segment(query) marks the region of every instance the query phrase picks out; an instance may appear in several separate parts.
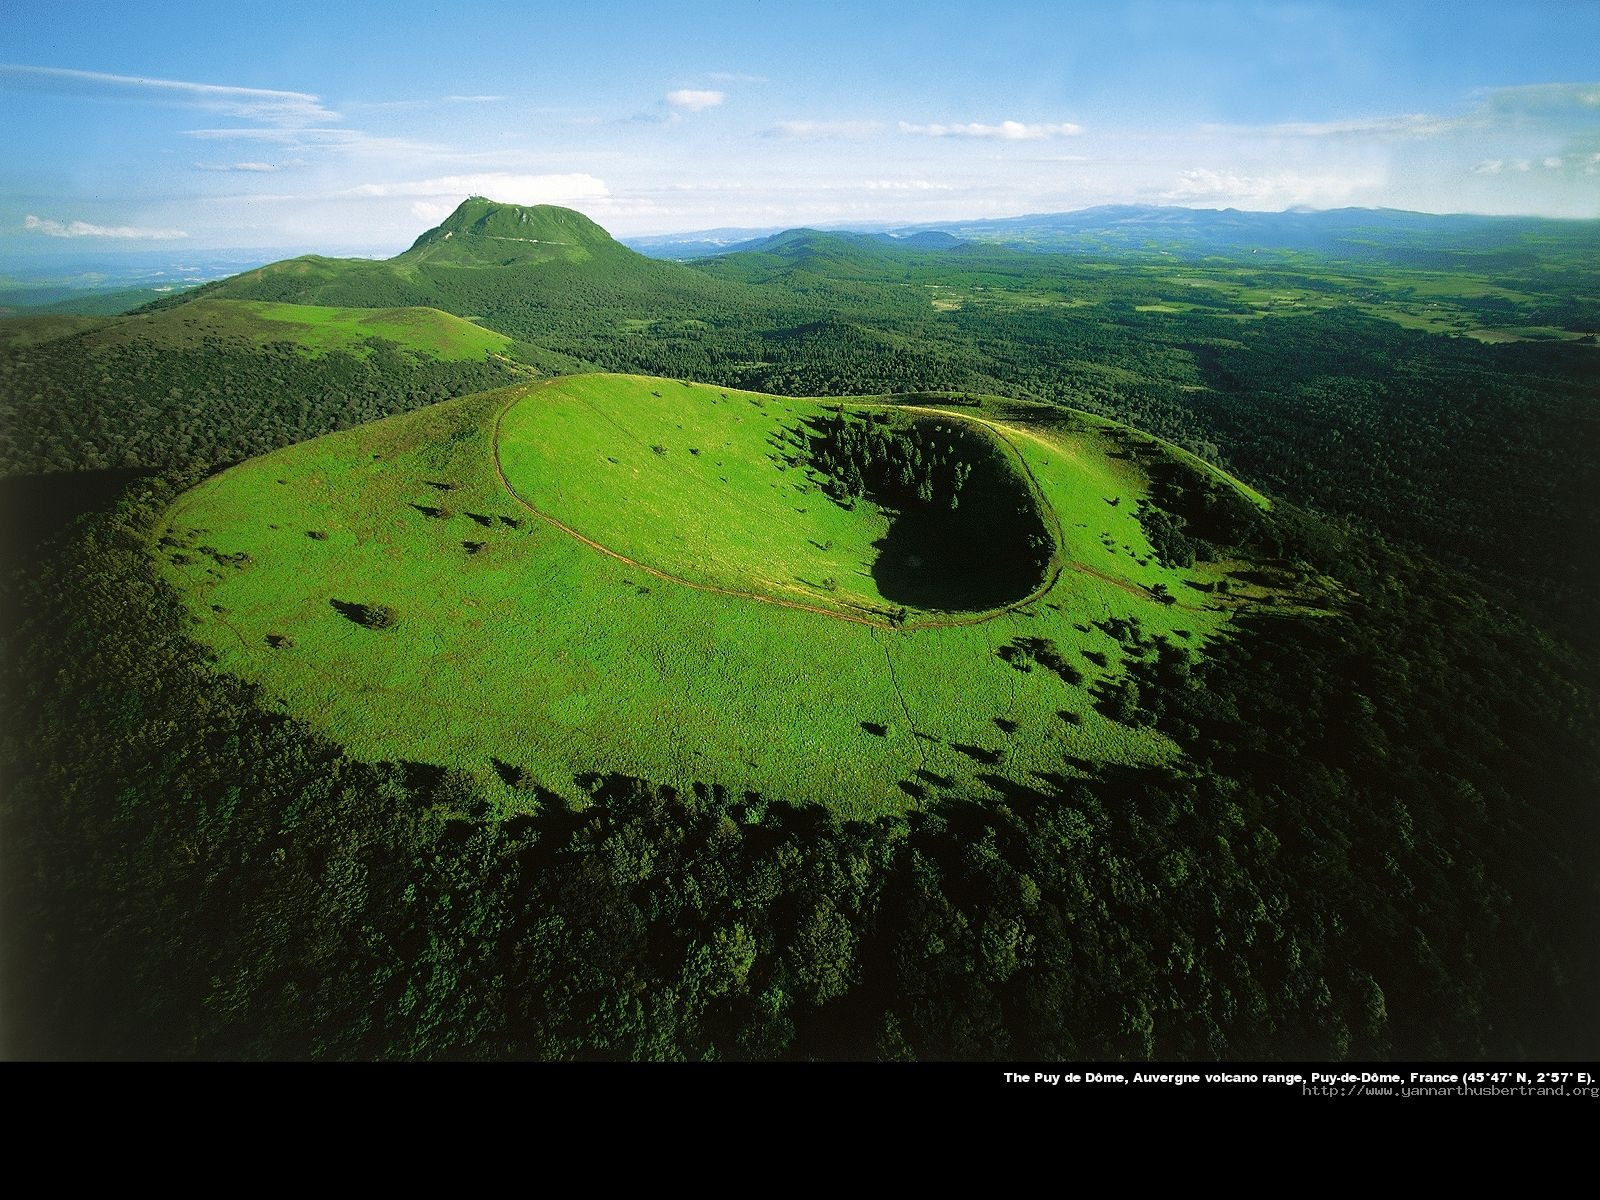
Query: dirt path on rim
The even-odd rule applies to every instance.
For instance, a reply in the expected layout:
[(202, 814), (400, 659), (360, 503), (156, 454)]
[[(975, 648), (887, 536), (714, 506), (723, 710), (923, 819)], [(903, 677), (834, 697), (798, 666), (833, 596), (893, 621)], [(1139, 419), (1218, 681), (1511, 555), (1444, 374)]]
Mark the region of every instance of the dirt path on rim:
[[(770, 595), (695, 581), (657, 568), (601, 544), (540, 509), (520, 495), (505, 474), (500, 456), (500, 435), (504, 417), (513, 407), (529, 398), (526, 394), (509, 400), (497, 413), (491, 439), (491, 461), (500, 485), (516, 504), (542, 522), (596, 551), (656, 579), (706, 593), (752, 601), (879, 629), (904, 630), (952, 628), (982, 624), (1036, 604), (1056, 586), (1063, 567), (1054, 563), (1045, 581), (1026, 597), (1004, 607), (964, 617), (917, 619), (903, 624)], [(934, 408), (857, 402), (856, 407), (874, 407), (923, 412), (983, 425), (1004, 443), (1018, 459), (1040, 503), (1054, 525), (1058, 558), (1062, 553), (1059, 520), (1032, 471), (1008, 436), (1006, 429), (995, 422)], [(1072, 560), (1065, 566), (1149, 602), (1153, 598), (1147, 590)], [(1202, 610), (1175, 600), (1176, 607), (1192, 611)]]

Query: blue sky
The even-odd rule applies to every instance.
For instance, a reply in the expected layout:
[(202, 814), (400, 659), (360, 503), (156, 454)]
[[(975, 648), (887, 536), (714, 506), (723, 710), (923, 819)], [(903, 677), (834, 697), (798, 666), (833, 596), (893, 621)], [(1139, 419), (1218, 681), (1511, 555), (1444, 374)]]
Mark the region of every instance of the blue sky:
[(0, 256), (65, 247), (354, 247), (396, 252), (468, 194), (576, 206), (621, 235), (739, 226), (931, 221), (1135, 203), (1259, 209), (1377, 205), (1425, 210), (1600, 217), (1600, 1), (1416, 3), (1183, 2), (834, 4), (818, 3), (356, 3), (7, 0), (0, 47)]

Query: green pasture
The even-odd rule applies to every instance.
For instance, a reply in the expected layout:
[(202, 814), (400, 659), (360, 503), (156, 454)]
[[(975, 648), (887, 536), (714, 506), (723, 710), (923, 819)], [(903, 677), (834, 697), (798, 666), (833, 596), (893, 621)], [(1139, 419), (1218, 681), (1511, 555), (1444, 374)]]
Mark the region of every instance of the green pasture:
[[(1041, 595), (1016, 609), (974, 614), (913, 613), (903, 625), (852, 608), (877, 604), (861, 576), (883, 513), (842, 510), (778, 450), (797, 421), (834, 405), (640, 377), (585, 375), (481, 394), (302, 443), (207, 479), (176, 502), (153, 549), (186, 598), (219, 667), (260, 684), (269, 698), (364, 756), (457, 767), (482, 776), (507, 812), (562, 798), (581, 805), (588, 772), (623, 772), (685, 787), (700, 783), (825, 804), (856, 817), (932, 802), (946, 786), (1029, 781), (1079, 765), (1160, 761), (1172, 751), (1162, 736), (1110, 720), (1095, 706), (1131, 651), (1101, 626), (1118, 617), (1200, 651), (1242, 601), (1201, 591), (1224, 567), (1168, 570), (1156, 564), (1134, 513), (1147, 481), (1129, 442), (1150, 440), (1110, 422), (1074, 415), (1051, 427), (991, 421), (1054, 518), (1057, 569)], [(1052, 647), (1069, 669), (1059, 672), (1015, 652), (1022, 639)], [(848, 597), (809, 587), (828, 570)]]
[(513, 340), (458, 317), (429, 308), (353, 308), (202, 298), (178, 307), (106, 321), (93, 338), (106, 344), (135, 343), (178, 349), (194, 348), (214, 339), (241, 341), (256, 347), (288, 341), (313, 358), (337, 351), (363, 356), (372, 353), (365, 342), (374, 338), (395, 342), (410, 353), (445, 361), (474, 360), (510, 351)]

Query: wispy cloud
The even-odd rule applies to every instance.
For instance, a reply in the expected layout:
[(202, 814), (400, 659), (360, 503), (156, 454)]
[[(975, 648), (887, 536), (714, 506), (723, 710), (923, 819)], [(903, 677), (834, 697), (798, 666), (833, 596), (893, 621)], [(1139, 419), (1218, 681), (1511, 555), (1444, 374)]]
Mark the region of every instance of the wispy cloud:
[(1455, 134), (1524, 127), (1531, 124), (1558, 128), (1575, 124), (1591, 125), (1600, 115), (1600, 83), (1566, 83), (1488, 88), (1473, 92), (1461, 111), (1441, 114), (1413, 113), (1313, 122), (1290, 122), (1252, 126), (1202, 125), (1201, 132), (1288, 138), (1381, 140), (1385, 141), (1430, 139)]
[(1000, 140), (1036, 140), (1077, 135), (1083, 132), (1082, 126), (1072, 123), (1032, 124), (1006, 119), (998, 124), (974, 123), (940, 124), (919, 124), (903, 121), (899, 122), (898, 127), (901, 133), (921, 136), (995, 139)]
[(338, 114), (325, 108), (316, 94), (148, 78), (69, 69), (18, 65), (0, 65), (0, 87), (23, 91), (39, 91), (107, 99), (163, 103), (203, 109), (233, 117), (289, 127), (309, 125), (340, 119)]
[(806, 120), (781, 121), (763, 132), (763, 137), (804, 140), (839, 139), (855, 139), (868, 137), (884, 128), (884, 122), (869, 120), (842, 120), (828, 121)]
[(23, 229), (56, 238), (70, 238), (89, 237), (134, 240), (175, 240), (189, 237), (186, 231), (175, 229), (161, 229), (126, 226), (102, 226), (78, 220), (65, 222), (42, 218), (29, 214), (24, 218)]
[(667, 93), (664, 98), (664, 102), (671, 107), (696, 112), (719, 106), (725, 102), (726, 95), (723, 91), (704, 89), (679, 89)]
[(281, 169), (277, 164), (263, 162), (242, 162), (227, 164), (201, 163), (196, 162), (194, 168), (200, 170), (214, 172), (266, 173), (275, 172)]
[(184, 136), (206, 142), (241, 142), (235, 152), (256, 157), (270, 152), (269, 147), (315, 156), (360, 159), (412, 160), (413, 170), (419, 162), (428, 161), (439, 165), (488, 160), (492, 156), (503, 160), (503, 156), (490, 151), (469, 152), (438, 144), (376, 135), (358, 129), (342, 128), (319, 128), (289, 129), (234, 127), (184, 130)]
[(185, 136), (203, 140), (242, 140), (271, 143), (300, 145), (346, 143), (362, 140), (366, 135), (357, 130), (341, 128), (304, 128), (286, 129), (239, 127), (235, 128), (209, 128), (184, 130)]
[[(1495, 159), (1481, 161), (1472, 168), (1473, 173), (1479, 174), (1498, 175), (1508, 171), (1515, 172), (1529, 172), (1532, 168), (1532, 162), (1527, 159)], [(1562, 164), (1559, 158), (1554, 160), (1558, 166)]]
[(1229, 171), (1196, 168), (1181, 172), (1174, 186), (1159, 195), (1161, 200), (1182, 205), (1219, 204), (1256, 209), (1279, 209), (1297, 205), (1328, 207), (1347, 202), (1361, 192), (1381, 186), (1384, 180), (1377, 174), (1354, 175), (1337, 173), (1307, 174), (1295, 171), (1284, 171), (1269, 175), (1247, 175)]
[(1476, 94), (1482, 106), (1501, 112), (1535, 113), (1586, 112), (1591, 120), (1600, 108), (1600, 82), (1583, 83), (1561, 83), (1513, 86), (1484, 89)]
[(592, 201), (608, 198), (611, 192), (601, 179), (586, 173), (550, 174), (518, 174), (506, 172), (486, 172), (418, 180), (362, 184), (350, 190), (349, 195), (374, 197), (461, 198), (471, 195), (482, 195), (501, 202), (525, 205)]
[(669, 108), (663, 103), (650, 110), (643, 111), (624, 118), (618, 118), (614, 123), (624, 125), (677, 125), (683, 123), (684, 118), (681, 112)]
[(449, 95), (442, 98), (446, 103), (494, 103), (506, 101), (507, 97), (501, 95)]
[(1418, 139), (1435, 137), (1462, 129), (1468, 118), (1457, 116), (1441, 116), (1419, 113), (1321, 122), (1291, 122), (1254, 126), (1205, 125), (1200, 128), (1202, 133), (1238, 134), (1282, 138), (1349, 138)]

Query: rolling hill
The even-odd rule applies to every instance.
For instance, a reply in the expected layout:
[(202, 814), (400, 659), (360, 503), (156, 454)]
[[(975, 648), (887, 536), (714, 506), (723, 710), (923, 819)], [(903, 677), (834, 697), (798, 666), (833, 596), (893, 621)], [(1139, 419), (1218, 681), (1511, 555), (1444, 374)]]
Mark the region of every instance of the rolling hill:
[(473, 361), (495, 355), (514, 356), (518, 350), (512, 339), (449, 314), (430, 308), (373, 309), (333, 307), (203, 298), (177, 308), (160, 308), (120, 317), (60, 316), (25, 317), (0, 323), (0, 348), (33, 347), (70, 335), (76, 338), (75, 351), (91, 354), (114, 347), (144, 346), (166, 350), (191, 350), (207, 344), (253, 351), (284, 343), (313, 359), (338, 351), (368, 358), (375, 342), (389, 342), (414, 361)]
[(520, 340), (594, 320), (601, 309), (615, 320), (654, 320), (753, 302), (739, 286), (714, 280), (677, 264), (652, 260), (623, 246), (593, 222), (573, 210), (549, 205), (523, 207), (476, 198), (465, 201), (442, 224), (422, 234), (408, 251), (384, 261), (306, 256), (275, 263), (203, 286), (152, 307), (163, 308), (207, 298), (356, 307), (431, 307), (472, 319)]
[[(580, 798), (579, 779), (596, 771), (794, 797), (861, 818), (930, 801), (941, 792), (1104, 764), (1166, 761), (1171, 744), (1134, 718), (1121, 699), (1126, 663), (1186, 660), (1242, 610), (1265, 604), (1320, 606), (1318, 595), (1235, 560), (1163, 567), (1141, 511), (1164, 477), (1207, 478), (1251, 512), (1253, 496), (1141, 434), (1079, 414), (974, 411), (863, 399), (831, 404), (641, 377), (583, 375), (471, 397), (284, 449), (207, 480), (172, 506), (159, 551), (223, 669), (258, 682), (290, 711), (364, 756), (432, 763), (479, 775), (508, 813), (538, 806), (538, 796)], [(893, 471), (926, 461), (926, 503), (896, 488), (892, 471), (848, 495), (831, 457), (839, 444), (873, 439), (906, 450)]]

